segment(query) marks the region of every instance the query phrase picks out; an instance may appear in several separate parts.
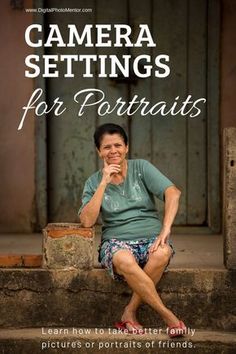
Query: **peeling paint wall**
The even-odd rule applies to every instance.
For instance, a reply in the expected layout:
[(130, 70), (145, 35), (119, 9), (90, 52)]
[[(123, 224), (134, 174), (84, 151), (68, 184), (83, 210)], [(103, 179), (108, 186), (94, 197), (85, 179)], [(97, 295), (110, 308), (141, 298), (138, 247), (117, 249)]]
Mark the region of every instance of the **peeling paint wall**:
[[(27, 119), (21, 132), (16, 131), (21, 117), (19, 113), (33, 91), (33, 80), (24, 78), (24, 59), (31, 51), (26, 45), (22, 46), (25, 28), (34, 20), (32, 14), (27, 14), (22, 10), (12, 9), (10, 0), (0, 2), (1, 19), (0, 26), (0, 43), (1, 47), (0, 66), (1, 81), (0, 90), (0, 107), (1, 111), (0, 120), (0, 164), (1, 168), (0, 179), (1, 184), (0, 193), (0, 232), (34, 232), (35, 216), (35, 165), (37, 157), (35, 155), (35, 120), (32, 113), (28, 113)], [(236, 52), (236, 1), (222, 0), (221, 5), (222, 20), (221, 35), (221, 92), (220, 96), (221, 128), (232, 126), (236, 127), (235, 106), (236, 68), (235, 62)], [(31, 8), (32, 0), (25, 0), (23, 6)]]
[[(0, 179), (1, 183), (0, 194), (0, 232), (31, 232), (34, 224), (34, 197), (35, 193), (34, 178), (35, 159), (34, 124), (34, 117), (32, 113), (29, 113), (23, 129), (19, 133), (17, 129), (20, 119), (20, 113), (22, 110), (22, 106), (26, 105), (33, 90), (33, 80), (24, 78), (25, 57), (30, 54), (30, 50), (24, 42), (24, 36), (25, 28), (32, 23), (32, 15), (20, 9), (13, 9), (11, 6), (11, 1), (1, 1), (0, 6), (1, 19), (0, 26), (0, 45), (1, 49), (0, 64), (0, 75), (1, 79), (0, 92), (0, 109), (1, 113), (0, 120), (1, 124), (0, 129), (0, 162), (1, 170)], [(24, 1), (24, 7), (32, 7), (32, 1)]]
[(224, 0), (222, 3), (222, 17), (221, 40), (221, 125), (222, 129), (226, 127), (236, 127), (235, 101), (236, 83), (236, 17), (236, 1), (228, 0)]

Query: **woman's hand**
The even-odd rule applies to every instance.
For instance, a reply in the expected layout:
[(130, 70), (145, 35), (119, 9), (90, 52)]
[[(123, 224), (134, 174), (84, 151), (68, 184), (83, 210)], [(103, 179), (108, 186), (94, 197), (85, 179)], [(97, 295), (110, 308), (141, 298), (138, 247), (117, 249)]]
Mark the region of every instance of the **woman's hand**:
[(111, 181), (113, 173), (114, 174), (118, 174), (121, 170), (121, 169), (120, 165), (116, 164), (112, 164), (108, 165), (104, 158), (104, 167), (102, 171), (103, 173), (102, 182), (106, 183), (104, 184), (109, 184)]
[(175, 186), (169, 186), (165, 191), (165, 209), (163, 221), (163, 225), (161, 231), (159, 235), (153, 244), (150, 248), (150, 252), (155, 252), (158, 248), (159, 246), (164, 247), (168, 240), (171, 232), (171, 226), (173, 222), (178, 209), (179, 201), (179, 200), (181, 193)]
[(164, 228), (162, 228), (162, 229), (156, 240), (154, 242), (149, 249), (149, 252), (153, 253), (154, 252), (158, 249), (159, 246), (162, 247), (166, 244), (169, 238), (170, 234), (170, 229)]

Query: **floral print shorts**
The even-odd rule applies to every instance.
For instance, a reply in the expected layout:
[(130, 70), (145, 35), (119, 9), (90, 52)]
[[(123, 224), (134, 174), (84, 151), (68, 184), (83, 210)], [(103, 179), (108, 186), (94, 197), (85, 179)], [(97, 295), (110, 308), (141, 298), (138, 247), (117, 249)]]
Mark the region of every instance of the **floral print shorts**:
[[(99, 261), (102, 267), (107, 269), (111, 277), (116, 280), (124, 280), (123, 276), (120, 275), (114, 272), (112, 259), (114, 254), (119, 250), (123, 249), (127, 249), (132, 253), (140, 267), (143, 268), (148, 261), (149, 253), (149, 249), (152, 244), (156, 240), (157, 236), (156, 235), (151, 238), (138, 240), (134, 241), (122, 241), (115, 238), (108, 240), (102, 242), (98, 249), (99, 255)], [(175, 252), (172, 245), (169, 240), (168, 243), (172, 249), (172, 253), (171, 258), (172, 258)], [(169, 261), (166, 267), (165, 271), (166, 271), (170, 261)]]

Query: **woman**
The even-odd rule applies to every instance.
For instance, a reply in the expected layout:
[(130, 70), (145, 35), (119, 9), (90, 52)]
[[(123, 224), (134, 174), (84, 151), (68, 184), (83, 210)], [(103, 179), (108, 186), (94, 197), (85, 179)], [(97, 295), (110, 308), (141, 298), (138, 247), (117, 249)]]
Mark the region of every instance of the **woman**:
[[(179, 198), (181, 193), (162, 173), (146, 160), (127, 160), (128, 146), (128, 138), (123, 128), (118, 125), (109, 123), (99, 126), (94, 133), (94, 139), (98, 154), (103, 161), (103, 170), (95, 173), (86, 181), (82, 199), (82, 205), (79, 212), (81, 222), (84, 227), (90, 227), (95, 224), (100, 211), (103, 223), (102, 232), (102, 240), (99, 252), (99, 259), (103, 267), (108, 269), (112, 277), (116, 279), (122, 276), (126, 281), (133, 291), (130, 302), (125, 308), (120, 322), (115, 325), (120, 329), (125, 329), (129, 332), (142, 332), (142, 327), (137, 321), (136, 312), (142, 300), (146, 302), (159, 314), (167, 325), (168, 336), (174, 337), (186, 333), (186, 327), (163, 303), (156, 290), (156, 285), (159, 281), (173, 253), (172, 248), (168, 241), (171, 231), (171, 227), (178, 209)], [(165, 202), (165, 209), (163, 224), (159, 220), (154, 201), (154, 195)]]

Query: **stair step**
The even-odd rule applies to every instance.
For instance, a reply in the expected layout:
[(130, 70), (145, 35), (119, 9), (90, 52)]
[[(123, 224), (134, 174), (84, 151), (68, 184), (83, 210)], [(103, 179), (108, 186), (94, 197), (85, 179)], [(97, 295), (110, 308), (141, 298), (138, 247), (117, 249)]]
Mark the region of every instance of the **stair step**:
[(63, 353), (67, 352), (71, 354), (76, 353), (86, 354), (89, 353), (93, 354), (102, 353), (126, 354), (141, 353), (149, 354), (150, 353), (173, 353), (177, 354), (185, 352), (187, 353), (212, 354), (234, 354), (236, 351), (236, 335), (232, 332), (196, 330), (194, 334), (189, 328), (189, 334), (181, 338), (170, 339), (167, 335), (165, 329), (155, 328), (146, 328), (146, 333), (142, 335), (134, 334), (126, 334), (120, 333), (112, 328), (80, 328), (76, 327), (70, 328), (57, 328), (39, 328), (17, 329), (0, 329), (0, 352), (4, 354), (22, 354)]
[[(125, 282), (120, 283), (112, 280), (103, 269), (94, 269), (90, 271), (66, 270), (24, 269), (0, 269), (0, 328), (16, 328), (50, 326), (109, 327), (116, 321), (120, 319), (124, 307), (130, 299), (131, 291)], [(158, 286), (158, 290), (165, 304), (172, 310), (189, 326), (196, 328), (231, 331), (236, 329), (235, 303), (236, 295), (236, 273), (225, 270), (173, 269), (166, 273)], [(147, 305), (141, 305), (138, 314), (140, 321), (146, 326), (161, 326), (162, 322), (155, 312)]]

